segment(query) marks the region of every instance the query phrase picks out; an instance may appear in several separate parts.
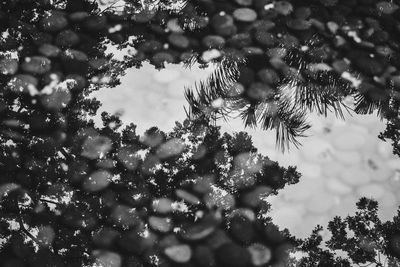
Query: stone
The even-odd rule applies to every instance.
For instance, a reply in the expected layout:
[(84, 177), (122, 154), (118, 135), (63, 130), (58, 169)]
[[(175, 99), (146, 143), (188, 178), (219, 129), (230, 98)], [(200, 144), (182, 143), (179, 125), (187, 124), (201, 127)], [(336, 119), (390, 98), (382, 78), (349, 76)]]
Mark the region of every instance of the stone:
[(241, 244), (246, 245), (250, 245), (255, 239), (257, 234), (250, 219), (244, 216), (240, 215), (234, 215), (229, 218), (228, 223), (228, 228), (230, 233), (234, 240), (235, 240)]
[(303, 7), (296, 8), (294, 14), (295, 17), (299, 19), (306, 19), (310, 17), (312, 13), (311, 9), (309, 7), (301, 6)]
[(273, 9), (280, 14), (286, 16), (293, 12), (293, 8), (292, 4), (287, 1), (275, 1), (273, 5)]
[(257, 14), (253, 9), (249, 8), (237, 8), (233, 13), (233, 18), (241, 22), (252, 22), (256, 20), (257, 18)]
[(78, 35), (78, 34), (71, 30), (63, 30), (65, 31), (61, 31), (56, 37), (55, 42), (57, 46), (64, 48), (69, 48), (77, 46), (80, 42), (80, 38)]
[(87, 30), (96, 34), (101, 31), (105, 29), (107, 26), (107, 17), (105, 16), (90, 16), (83, 20), (83, 27)]
[(36, 75), (38, 74), (40, 75), (45, 73), (51, 70), (51, 60), (45, 57), (41, 56), (35, 56), (31, 57), (26, 57), (22, 63), (21, 65), (21, 69), (25, 72)]
[(306, 205), (306, 207), (309, 211), (314, 213), (321, 214), (328, 212), (334, 205), (335, 201), (334, 197), (326, 192), (321, 191), (316, 194), (312, 196), (309, 200)]
[(251, 261), (254, 266), (264, 266), (270, 262), (272, 258), (272, 253), (271, 249), (262, 244), (258, 243), (254, 243), (248, 247), (248, 251), (250, 252), (251, 257)]
[(266, 83), (270, 85), (275, 85), (279, 83), (280, 82), (280, 78), (277, 72), (274, 70), (270, 68), (264, 68), (266, 69), (262, 69), (257, 72), (257, 77), (264, 83)]
[(177, 48), (182, 49), (187, 49), (190, 45), (190, 41), (185, 35), (178, 33), (172, 33), (168, 36), (168, 40), (170, 44)]
[(193, 224), (190, 224), (184, 225), (179, 233), (179, 235), (183, 240), (188, 241), (198, 241), (203, 240), (210, 237), (216, 230), (220, 222), (219, 214), (219, 216), (215, 214), (211, 213), (207, 214), (202, 218)]
[(340, 177), (342, 181), (351, 186), (358, 186), (366, 184), (371, 180), (371, 176), (368, 170), (365, 169), (358, 166), (352, 166), (348, 168), (346, 168), (346, 171), (341, 172)]
[[(67, 106), (70, 102), (72, 100), (72, 96), (69, 88), (68, 87), (68, 83), (63, 82), (57, 85), (53, 88), (52, 88), (50, 94), (49, 92), (45, 92), (45, 88), (41, 91), (40, 100), (42, 106), (49, 110), (55, 111), (59, 111), (67, 107)], [(51, 88), (51, 86), (48, 87)]]
[[(142, 222), (136, 209), (125, 205), (117, 205), (113, 207), (109, 218), (114, 224), (124, 229), (133, 227), (137, 226)], [(134, 245), (138, 246), (138, 243)]]
[(259, 207), (262, 202), (272, 193), (272, 188), (265, 186), (260, 185), (251, 191), (245, 193), (241, 196), (240, 200), (243, 205), (251, 208), (255, 208)]
[(222, 48), (225, 44), (225, 40), (222, 36), (216, 35), (206, 35), (202, 40), (202, 45), (209, 49), (214, 48)]
[(212, 18), (210, 22), (212, 27), (217, 34), (223, 36), (229, 36), (234, 34), (237, 32), (237, 28), (234, 24), (234, 20), (232, 16), (225, 14), (217, 14), (212, 17)]
[(66, 76), (65, 80), (70, 80), (74, 82), (74, 83), (70, 88), (71, 91), (79, 91), (83, 90), (86, 87), (87, 83), (87, 79), (82, 76), (78, 74), (71, 74)]
[(52, 32), (56, 32), (61, 30), (68, 26), (68, 20), (61, 14), (57, 12), (54, 12), (42, 19), (41, 19), (40, 23), (41, 27), (44, 31)]
[(88, 57), (84, 52), (77, 50), (71, 49), (67, 49), (61, 53), (61, 60), (64, 68), (67, 73), (73, 73), (82, 75), (83, 74), (87, 73), (89, 65), (88, 64)]
[(203, 267), (216, 267), (217, 265), (213, 252), (208, 246), (200, 245), (195, 247), (193, 255), (193, 260), (195, 261), (196, 265), (196, 266)]
[(69, 17), (70, 21), (77, 23), (84, 21), (88, 16), (89, 18), (89, 14), (87, 12), (83, 11), (80, 11), (76, 12), (69, 14)]
[[(153, 76), (155, 81), (161, 84), (168, 84), (174, 81), (176, 81), (180, 79), (181, 74), (179, 70), (177, 69), (170, 68), (166, 68), (158, 71)], [(175, 90), (178, 90), (180, 88), (175, 88)]]
[(38, 88), (37, 90), (38, 82), (39, 84), (38, 79), (31, 75), (25, 74), (18, 74), (12, 78), (7, 84), (6, 88), (11, 91), (15, 93), (29, 93), (30, 95), (34, 95), (38, 93)]
[(61, 49), (56, 46), (55, 46), (51, 44), (43, 44), (38, 48), (38, 52), (43, 55), (43, 56), (53, 58), (51, 57), (56, 57), (61, 53)]
[(384, 14), (389, 15), (393, 13), (400, 8), (399, 7), (396, 3), (385, 1), (378, 1), (380, 2), (376, 3), (376, 7), (378, 10), (380, 12)]
[(18, 64), (19, 64), (17, 59), (8, 58), (4, 58), (0, 60), (0, 73), (4, 75), (13, 75), (17, 73), (18, 69)]
[(219, 208), (224, 210), (228, 210), (232, 209), (235, 205), (236, 201), (234, 196), (228, 192), (223, 189), (215, 187), (212, 187), (212, 190), (205, 195), (203, 200), (204, 200), (205, 205), (210, 208)]
[(169, 247), (164, 250), (164, 253), (173, 261), (179, 263), (185, 263), (189, 261), (191, 259), (192, 255), (192, 251), (190, 246), (188, 245), (183, 244), (181, 245), (177, 245)]
[(177, 138), (173, 138), (169, 140), (160, 145), (156, 152), (156, 154), (160, 159), (164, 159), (177, 156), (181, 154), (184, 150), (186, 146), (185, 145), (183, 141), (183, 140)]
[(118, 254), (114, 252), (109, 251), (97, 250), (93, 250), (92, 252), (92, 256), (94, 260), (93, 266), (112, 267), (121, 267), (122, 265), (122, 257)]
[(201, 203), (200, 199), (196, 196), (192, 194), (187, 191), (181, 189), (177, 189), (176, 191), (175, 189), (175, 193), (177, 197), (178, 198), (184, 200), (184, 201), (193, 205), (199, 205)]
[(88, 136), (84, 142), (82, 146), (82, 149), (81, 156), (85, 157), (89, 159), (95, 159), (104, 157), (112, 148), (112, 140), (109, 138), (105, 136), (95, 135), (97, 136)]
[(85, 191), (91, 192), (95, 192), (100, 191), (104, 189), (110, 184), (112, 177), (111, 173), (105, 170), (100, 170), (94, 172), (84, 179), (83, 182), (82, 186)]
[(269, 86), (267, 84), (259, 83), (252, 83), (248, 89), (246, 91), (246, 95), (252, 100), (259, 101), (263, 101), (268, 99), (272, 99), (275, 95), (275, 93), (273, 89)]
[(253, 4), (253, 0), (234, 0), (234, 3), (235, 1), (238, 5), (243, 6), (247, 6), (245, 7), (250, 6)]
[(361, 163), (362, 159), (362, 157), (361, 152), (357, 151), (358, 150), (346, 151), (341, 150), (335, 152), (335, 158), (340, 162), (346, 165), (356, 165)]
[(153, 55), (152, 59), (152, 63), (156, 65), (157, 66), (164, 66), (165, 63), (173, 63), (175, 62), (175, 58), (171, 53), (167, 52), (157, 52), (157, 53)]
[(260, 44), (269, 47), (271, 47), (275, 45), (277, 41), (275, 35), (272, 33), (265, 30), (257, 30), (254, 35), (255, 40)]
[(312, 138), (304, 141), (303, 146), (302, 152), (305, 157), (309, 160), (320, 163), (327, 162), (332, 162), (333, 156), (335, 151), (332, 145), (328, 142), (327, 141), (317, 137)]
[(158, 232), (165, 233), (167, 233), (171, 231), (173, 227), (173, 223), (171, 218), (167, 217), (163, 217), (151, 216), (148, 219), (149, 225), (152, 229)]
[(353, 191), (351, 187), (343, 182), (336, 178), (328, 178), (325, 186), (327, 190), (335, 194), (343, 195), (347, 195), (351, 193)]
[(302, 174), (304, 178), (318, 179), (319, 178), (322, 176), (322, 168), (320, 165), (311, 163), (303, 162), (305, 163), (300, 163), (299, 167), (298, 165), (299, 170)]
[(302, 19), (291, 19), (287, 21), (287, 26), (291, 29), (301, 31), (307, 30), (311, 27), (311, 23), (309, 21)]
[(232, 243), (227, 243), (218, 248), (216, 254), (217, 262), (222, 265), (220, 266), (229, 267), (246, 267), (250, 265), (251, 261), (251, 257), (250, 253), (247, 249), (242, 247), (235, 243), (231, 242)]
[(366, 140), (365, 137), (357, 133), (351, 132), (342, 132), (344, 133), (340, 133), (338, 136), (337, 135), (333, 141), (333, 143), (336, 149), (343, 150), (355, 150), (360, 149), (366, 144)]
[(162, 214), (167, 214), (172, 212), (173, 211), (173, 207), (172, 205), (173, 203), (171, 199), (167, 198), (159, 198), (161, 199), (157, 199), (153, 200), (152, 205), (152, 209), (155, 213)]

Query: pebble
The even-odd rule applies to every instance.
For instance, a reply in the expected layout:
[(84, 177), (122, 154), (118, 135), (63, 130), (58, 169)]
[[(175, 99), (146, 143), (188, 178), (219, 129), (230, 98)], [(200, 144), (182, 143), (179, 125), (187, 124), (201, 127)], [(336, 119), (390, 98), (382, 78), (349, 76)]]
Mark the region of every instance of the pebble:
[(223, 189), (214, 187), (212, 187), (212, 190), (205, 195), (204, 198), (204, 203), (205, 203), (207, 207), (211, 208), (216, 207), (224, 210), (228, 210), (232, 209), (235, 205), (235, 197), (231, 194)]
[(293, 12), (293, 8), (292, 4), (287, 1), (275, 1), (273, 5), (273, 9), (279, 13), (280, 14), (286, 16)]
[(68, 21), (64, 16), (59, 14), (60, 13), (54, 13), (44, 18), (40, 21), (40, 24), (43, 30), (51, 32), (55, 32), (59, 31), (63, 29), (68, 25)]
[(194, 224), (183, 227), (179, 233), (181, 238), (184, 240), (191, 241), (195, 241), (202, 240), (208, 237), (212, 234), (213, 234), (216, 229), (219, 222), (218, 223), (218, 218), (216, 218), (214, 214), (208, 214), (199, 221)]
[(372, 183), (370, 184), (364, 185), (360, 187), (357, 188), (357, 194), (361, 197), (373, 198), (378, 200), (379, 199), (384, 195), (386, 191), (382, 185), (380, 184)]
[(195, 205), (199, 205), (201, 202), (199, 198), (192, 194), (184, 190), (178, 189), (174, 191), (176, 192), (175, 193), (178, 198), (183, 200), (191, 204)]
[(238, 5), (243, 6), (251, 6), (253, 4), (253, 0), (234, 0)]
[(92, 32), (96, 34), (97, 33), (100, 31), (104, 30), (107, 26), (107, 17), (105, 16), (90, 16), (83, 20), (83, 27), (87, 30)]
[(280, 78), (277, 72), (274, 70), (270, 68), (264, 68), (266, 69), (262, 69), (257, 72), (257, 75), (260, 80), (261, 81), (270, 85), (275, 85), (280, 82)]
[(304, 141), (303, 146), (302, 152), (305, 157), (306, 158), (311, 161), (321, 163), (328, 162), (332, 162), (333, 157), (334, 153), (334, 148), (328, 141), (321, 139), (317, 137), (314, 137)]
[[(159, 83), (164, 84), (170, 83), (174, 81), (178, 81), (180, 77), (181, 74), (179, 70), (180, 69), (166, 68), (156, 72), (153, 77), (154, 77), (154, 80)], [(175, 90), (179, 90), (179, 88), (175, 88)]]
[(270, 249), (264, 245), (259, 243), (254, 243), (256, 244), (253, 244), (248, 247), (248, 251), (250, 252), (251, 257), (251, 261), (254, 266), (263, 266), (267, 264), (271, 261), (272, 257), (272, 253), (271, 249)]
[(209, 49), (214, 48), (222, 48), (225, 44), (225, 40), (222, 36), (216, 35), (206, 35), (202, 40), (202, 45)]
[(173, 227), (172, 219), (168, 217), (164, 217), (150, 216), (148, 219), (149, 225), (152, 229), (158, 232), (165, 233), (167, 233), (171, 231)]
[(218, 263), (225, 267), (248, 267), (251, 263), (251, 257), (250, 253), (247, 249), (242, 247), (235, 243), (231, 242), (232, 243), (227, 243), (218, 248), (216, 255)]
[(167, 52), (158, 52), (152, 56), (152, 62), (157, 66), (162, 66), (166, 63), (174, 63), (175, 61), (175, 57), (171, 54)]
[(275, 35), (272, 33), (268, 31), (260, 29), (256, 31), (254, 37), (257, 42), (262, 45), (266, 46), (271, 47), (275, 45), (277, 41)]
[(78, 11), (80, 12), (75, 12), (70, 14), (69, 17), (70, 21), (78, 23), (78, 22), (82, 22), (83, 21), (88, 17), (89, 17), (89, 14), (88, 13), (83, 11)]
[(314, 213), (321, 214), (325, 213), (333, 207), (335, 203), (335, 201), (334, 197), (330, 194), (321, 190), (317, 193), (312, 196), (309, 200), (306, 205), (306, 207), (309, 211)]
[(172, 261), (179, 263), (185, 263), (189, 261), (191, 259), (192, 255), (192, 251), (190, 246), (188, 245), (176, 245), (166, 248), (164, 251), (165, 255), (169, 257)]
[(110, 217), (111, 221), (116, 225), (124, 229), (130, 228), (139, 225), (141, 222), (141, 220), (136, 209), (123, 205), (118, 205), (114, 207), (113, 208)]
[(196, 266), (203, 267), (216, 267), (217, 265), (213, 252), (208, 246), (200, 245), (194, 249), (193, 258), (196, 263)]
[(43, 55), (47, 57), (56, 57), (61, 53), (61, 49), (56, 46), (49, 44), (43, 44), (38, 48), (38, 52)]
[(240, 200), (243, 205), (251, 208), (255, 208), (259, 207), (264, 198), (268, 197), (272, 192), (272, 188), (271, 188), (267, 186), (257, 186), (255, 189), (242, 195)]
[(356, 165), (361, 163), (362, 161), (362, 156), (360, 152), (355, 150), (356, 151), (344, 151), (340, 150), (335, 152), (335, 159), (342, 163), (346, 165)]
[(21, 69), (24, 71), (34, 75), (39, 74), (43, 74), (51, 70), (51, 62), (48, 58), (40, 56), (32, 56), (34, 57), (29, 57), (25, 58), (25, 59), (21, 65)]
[(79, 91), (83, 90), (86, 86), (87, 84), (87, 80), (82, 76), (78, 74), (71, 74), (67, 76), (66, 76), (65, 80), (73, 80), (74, 83), (70, 88), (71, 91)]
[(248, 89), (247, 88), (246, 94), (251, 100), (258, 101), (264, 101), (264, 100), (273, 98), (275, 94), (275, 92), (271, 87), (266, 84), (260, 83), (252, 83)]
[(389, 15), (393, 13), (400, 8), (399, 7), (396, 3), (385, 1), (381, 1), (377, 3), (376, 2), (376, 7), (378, 10), (380, 12), (384, 14)]
[(18, 60), (14, 59), (5, 58), (0, 60), (0, 73), (4, 75), (14, 75), (18, 70)]
[(305, 178), (317, 179), (321, 177), (322, 171), (321, 165), (316, 164), (312, 163), (302, 162), (298, 167), (299, 170)]
[(117, 153), (116, 155), (119, 162), (127, 169), (131, 171), (135, 171), (137, 169), (139, 162), (139, 157), (137, 154), (137, 148), (134, 146), (126, 146), (119, 148)]
[(311, 23), (309, 21), (302, 19), (291, 19), (287, 21), (287, 26), (292, 29), (295, 30), (303, 31), (309, 29), (311, 27)]
[(70, 48), (75, 46), (79, 44), (80, 40), (80, 38), (78, 35), (78, 34), (71, 30), (63, 30), (65, 31), (61, 31), (56, 37), (55, 41), (56, 45), (65, 48)]
[(34, 95), (38, 93), (37, 87), (38, 85), (38, 79), (33, 76), (26, 74), (16, 74), (7, 84), (7, 88), (15, 93), (28, 93), (32, 95)]
[(105, 136), (101, 136), (99, 135), (97, 136), (89, 136), (84, 142), (82, 146), (82, 149), (81, 156), (85, 157), (89, 159), (96, 159), (105, 156), (112, 148), (112, 143), (111, 139)]
[(118, 254), (114, 252), (109, 251), (97, 250), (93, 250), (92, 253), (94, 260), (93, 266), (112, 267), (121, 267), (122, 265), (122, 257)]
[(256, 237), (257, 234), (254, 228), (251, 220), (244, 216), (238, 215), (234, 215), (229, 218), (228, 225), (229, 230), (231, 235), (235, 240), (241, 244), (246, 245), (248, 245), (253, 242)]
[(337, 135), (333, 141), (334, 147), (340, 150), (355, 150), (360, 149), (366, 144), (366, 140), (365, 137), (359, 134), (352, 132), (342, 132), (344, 133), (340, 133), (338, 136)]
[(186, 146), (182, 140), (178, 138), (172, 138), (160, 145), (156, 152), (156, 155), (161, 159), (165, 159), (176, 156), (180, 155), (184, 150)]
[(257, 14), (253, 9), (249, 8), (237, 8), (233, 13), (233, 17), (237, 20), (241, 22), (252, 22), (256, 20), (257, 18)]
[(343, 183), (335, 177), (333, 178), (331, 178), (327, 179), (326, 185), (326, 189), (334, 194), (345, 195), (351, 194), (352, 190), (353, 191), (351, 187), (350, 186)]
[(84, 179), (83, 182), (82, 186), (85, 191), (92, 192), (96, 192), (105, 189), (110, 184), (112, 177), (111, 173), (105, 170), (100, 170), (94, 172)]
[(152, 205), (152, 210), (156, 213), (163, 214), (167, 214), (172, 212), (173, 210), (172, 200), (168, 198), (159, 198), (161, 199), (157, 199), (153, 200)]
[[(274, 223), (278, 225), (283, 228), (284, 227), (290, 229), (295, 229), (296, 226), (301, 218), (303, 218), (303, 211), (301, 210), (296, 206), (292, 203), (291, 205), (280, 207), (282, 208), (274, 208), (270, 213), (270, 215), (273, 219)], [(306, 208), (308, 208), (307, 205)]]
[(172, 33), (168, 36), (168, 40), (170, 44), (180, 49), (184, 49), (188, 48), (190, 44), (190, 40), (184, 35), (179, 33)]
[(341, 172), (340, 177), (342, 181), (351, 186), (358, 186), (363, 185), (368, 183), (371, 179), (370, 172), (365, 169), (358, 166), (352, 166), (348, 168), (346, 168), (346, 171)]

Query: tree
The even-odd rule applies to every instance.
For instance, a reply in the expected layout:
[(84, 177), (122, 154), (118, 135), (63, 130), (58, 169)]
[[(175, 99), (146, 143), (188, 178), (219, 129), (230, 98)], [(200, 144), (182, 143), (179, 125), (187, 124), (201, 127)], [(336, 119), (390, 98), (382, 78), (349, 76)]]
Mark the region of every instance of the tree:
[(316, 227), (311, 236), (305, 240), (300, 241), (301, 245), (298, 248), (307, 254), (299, 260), (295, 261), (297, 265), (292, 266), (398, 266), (400, 263), (400, 249), (399, 245), (400, 235), (400, 222), (399, 224), (400, 209), (392, 221), (382, 222), (377, 215), (378, 208), (378, 204), (374, 199), (361, 198), (357, 203), (357, 211), (355, 215), (344, 218), (336, 217), (328, 223), (328, 228), (331, 234), (330, 240), (326, 241), (325, 247), (321, 246), (322, 238), (319, 233), (323, 229), (320, 226)]
[[(141, 7), (138, 1), (130, 1), (121, 14), (111, 9), (101, 11), (94, 1), (39, 1), (19, 0), (0, 2), (1, 51), (0, 66), (0, 137), (1, 143), (0, 166), (1, 235), (3, 244), (0, 254), (6, 266), (78, 266), (93, 264), (109, 266), (171, 265), (236, 266), (287, 264), (289, 247), (302, 244), (286, 231), (280, 232), (267, 216), (268, 204), (259, 199), (299, 180), (299, 175), (294, 168), (284, 169), (257, 153), (246, 133), (221, 136), (217, 127), (210, 125), (212, 119), (238, 109), (249, 126), (260, 120), (264, 128), (278, 129), (278, 140), (287, 145), (287, 140), (293, 141), (308, 128), (304, 119), (306, 111), (315, 110), (324, 114), (331, 108), (340, 115), (341, 98), (349, 94), (358, 93), (358, 112), (367, 112), (378, 107), (391, 124), (381, 138), (391, 137), (396, 145), (398, 129), (397, 125), (398, 89), (395, 70), (397, 51), (396, 36), (387, 36), (396, 26), (397, 3), (362, 1), (364, 6), (354, 9), (356, 1), (316, 1), (286, 2), (255, 1), (249, 6), (247, 1), (212, 1), (188, 2), (180, 12), (155, 8), (152, 1)], [(187, 92), (190, 120), (178, 125), (171, 133), (166, 134), (155, 128), (149, 129), (143, 139), (136, 135), (134, 124), (121, 129), (119, 117), (103, 114), (104, 127), (98, 129), (86, 116), (96, 113), (100, 102), (86, 98), (87, 94), (104, 86), (115, 86), (126, 68), (139, 67), (145, 59), (160, 68), (167, 62), (193, 64), (220, 64), (212, 77), (198, 86), (198, 94)], [(317, 231), (306, 248), (322, 259), (331, 260), (329, 252), (319, 253)], [(115, 60), (107, 51), (108, 43), (130, 51), (122, 61)], [(350, 67), (359, 72), (361, 87), (354, 88), (343, 73)], [(369, 16), (361, 27), (357, 19), (361, 16)], [(387, 250), (386, 255), (395, 255), (396, 250)], [(390, 241), (389, 229), (384, 239)], [(398, 225), (397, 218), (393, 223), (392, 229)]]

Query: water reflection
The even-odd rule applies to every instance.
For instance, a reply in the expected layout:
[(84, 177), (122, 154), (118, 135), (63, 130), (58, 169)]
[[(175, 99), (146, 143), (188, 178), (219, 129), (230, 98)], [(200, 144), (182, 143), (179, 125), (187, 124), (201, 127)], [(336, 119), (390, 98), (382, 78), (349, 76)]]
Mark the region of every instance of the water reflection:
[[(179, 264), (242, 266), (286, 263), (288, 250), (298, 242), (286, 231), (280, 233), (268, 217), (269, 205), (265, 198), (290, 184), (298, 183), (299, 175), (293, 167), (284, 168), (258, 153), (247, 133), (221, 135), (218, 129), (210, 124), (217, 118), (231, 115), (231, 111), (240, 111), (247, 127), (260, 123), (264, 129), (276, 129), (278, 143), (286, 146), (309, 128), (305, 120), (307, 112), (315, 110), (325, 115), (330, 108), (340, 115), (341, 99), (348, 94), (358, 94), (357, 110), (365, 114), (377, 108), (390, 121), (386, 135), (397, 142), (398, 103), (395, 42), (389, 42), (389, 47), (381, 44), (389, 39), (386, 29), (393, 28), (386, 18), (392, 15), (398, 7), (387, 2), (375, 4), (368, 2), (369, 7), (360, 11), (352, 7), (355, 1), (340, 6), (340, 12), (330, 12), (337, 4), (303, 6), (285, 1), (274, 2), (256, 1), (215, 2), (211, 1), (191, 2), (178, 7), (182, 12), (154, 8), (154, 4), (170, 7), (176, 1), (127, 1), (122, 12), (109, 9), (102, 10), (92, 1), (24, 1), (0, 2), (1, 52), (0, 108), (1, 116), (0, 192), (1, 210), (1, 256), (8, 265), (52, 266), (121, 265), (169, 266)], [(140, 136), (135, 133), (136, 125), (123, 126), (119, 116), (102, 113), (103, 127), (97, 127), (89, 117), (96, 114), (100, 102), (86, 96), (95, 90), (118, 85), (122, 74), (128, 69), (141, 66), (146, 60), (159, 69), (167, 63), (183, 63), (189, 66), (197, 62), (204, 67), (217, 62), (211, 78), (197, 84), (197, 91), (185, 94), (191, 105), (187, 112), (192, 120), (177, 124), (174, 130), (167, 134), (153, 127)], [(127, 50), (122, 61), (108, 53), (110, 46)], [(385, 20), (360, 22), (357, 12)], [(357, 169), (343, 177), (349, 181), (359, 181)], [(350, 144), (346, 135), (335, 146), (360, 144), (360, 138)], [(312, 201), (317, 212), (326, 209), (327, 202)], [(361, 82), (358, 87), (349, 81), (352, 73)], [(380, 195), (379, 190), (364, 188), (364, 192)], [(348, 21), (341, 14), (356, 16)], [(396, 239), (389, 239), (389, 244), (396, 244)], [(369, 166), (376, 166), (375, 162), (368, 160)]]

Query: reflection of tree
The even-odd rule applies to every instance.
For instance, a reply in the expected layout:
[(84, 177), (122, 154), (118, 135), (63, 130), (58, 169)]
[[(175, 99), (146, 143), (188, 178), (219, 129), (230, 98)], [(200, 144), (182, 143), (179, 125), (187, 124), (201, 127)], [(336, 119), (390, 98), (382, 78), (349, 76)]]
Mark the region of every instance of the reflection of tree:
[[(364, 34), (370, 43), (356, 42), (354, 35), (364, 33), (357, 20), (349, 21), (340, 14), (364, 13), (377, 19), (368, 23), (377, 33), (381, 17), (383, 29), (390, 28), (390, 13), (380, 5), (354, 10), (350, 1), (339, 5), (340, 12), (333, 12), (337, 6), (309, 1), (302, 8), (285, 1), (278, 1), (270, 8), (262, 8), (270, 1), (254, 1), (255, 9), (235, 11), (248, 1), (222, 2), (205, 1), (188, 3), (180, 14), (170, 10), (142, 8), (132, 5), (121, 14), (98, 10), (96, 4), (86, 1), (58, 1), (54, 6), (51, 1), (20, 1), (0, 2), (1, 51), (0, 132), (1, 147), (0, 166), (1, 237), (6, 241), (0, 255), (5, 264), (39, 266), (81, 266), (89, 260), (95, 260), (99, 265), (124, 266), (156, 265), (155, 259), (163, 266), (195, 263), (201, 266), (257, 266), (285, 261), (289, 242), (294, 243), (287, 232), (279, 233), (266, 216), (268, 205), (260, 199), (298, 180), (299, 175), (294, 168), (285, 169), (257, 154), (249, 137), (244, 133), (220, 136), (218, 129), (208, 124), (212, 119), (239, 109), (248, 127), (260, 122), (265, 129), (278, 129), (278, 140), (295, 141), (308, 127), (304, 120), (306, 110), (316, 110), (324, 115), (329, 108), (340, 113), (341, 100), (344, 95), (359, 93), (359, 112), (369, 112), (371, 103), (373, 108), (390, 104), (390, 109), (381, 108), (383, 114), (393, 122), (386, 135), (395, 138), (398, 131), (396, 124), (396, 79), (388, 64), (395, 65), (395, 43), (383, 48), (380, 39), (385, 37), (384, 29), (378, 36)], [(135, 133), (135, 126), (131, 125), (120, 131), (121, 123), (117, 117), (103, 114), (104, 128), (96, 129), (93, 122), (86, 119), (88, 114), (95, 114), (100, 103), (84, 97), (91, 91), (106, 86), (114, 87), (126, 68), (139, 67), (145, 59), (160, 68), (166, 62), (191, 64), (196, 61), (205, 64), (219, 63), (213, 77), (197, 85), (197, 95), (187, 90), (187, 97), (192, 105), (188, 110), (193, 120), (177, 126), (173, 132), (165, 134), (153, 127), (141, 140)], [(357, 89), (341, 76), (350, 67), (358, 71), (363, 84)], [(108, 44), (116, 44), (122, 49), (130, 50), (121, 62), (106, 53)], [(393, 82), (386, 95), (375, 92), (387, 82)], [(373, 58), (363, 52), (353, 52), (355, 46), (376, 54)], [(380, 49), (372, 49), (371, 44), (380, 43)], [(256, 9), (259, 19), (253, 20)], [(35, 241), (25, 244), (26, 238)]]

